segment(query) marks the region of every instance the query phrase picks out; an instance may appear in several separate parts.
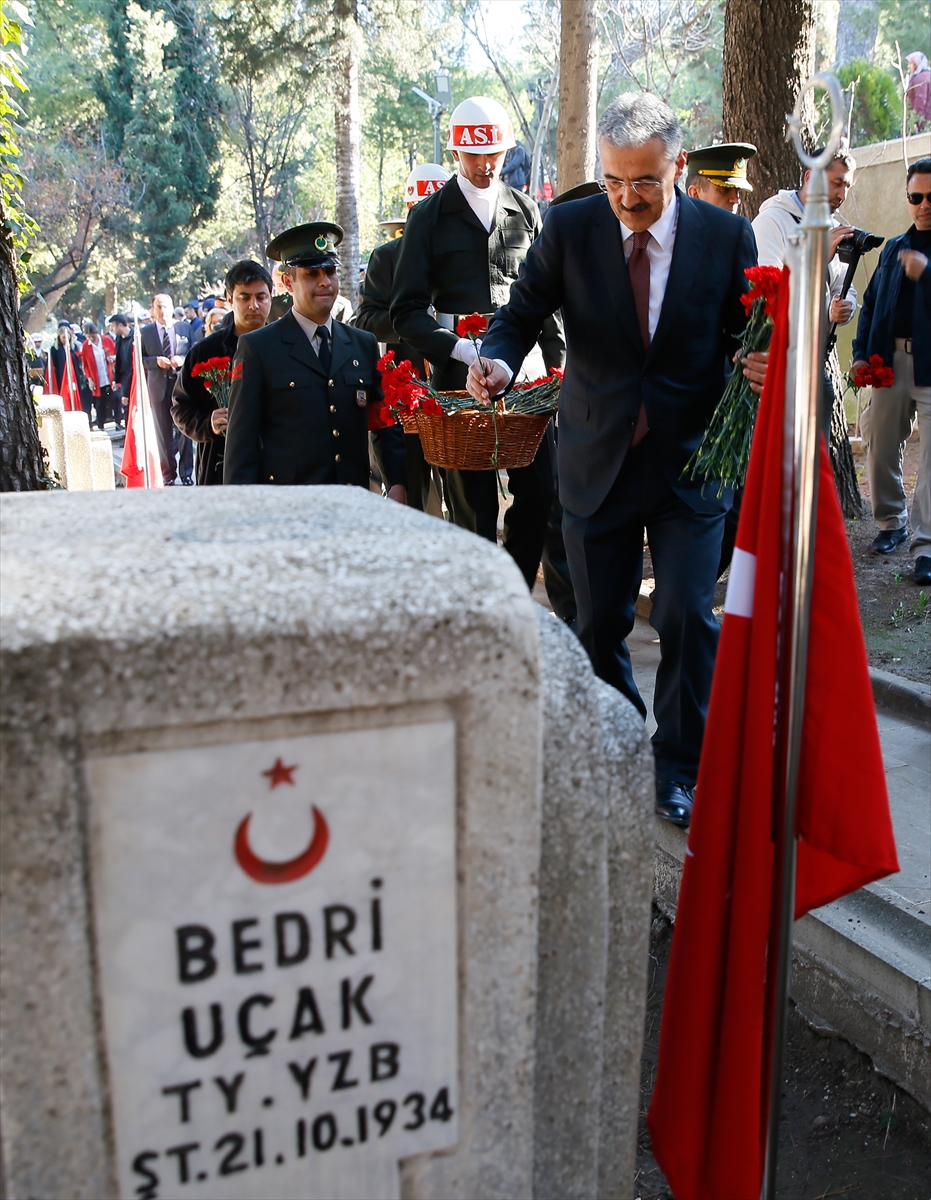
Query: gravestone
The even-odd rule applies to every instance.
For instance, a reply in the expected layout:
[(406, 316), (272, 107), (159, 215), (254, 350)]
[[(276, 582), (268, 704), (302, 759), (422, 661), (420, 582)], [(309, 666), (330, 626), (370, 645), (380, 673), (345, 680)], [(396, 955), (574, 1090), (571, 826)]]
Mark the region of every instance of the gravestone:
[(493, 545), (356, 489), (246, 489), (2, 497), (2, 652), (3, 736), (0, 1122), (5, 1196), (14, 1197), (486, 1197), (631, 1195), (650, 892), (650, 763), (642, 726), (627, 703), (596, 681), (574, 637), (531, 602), (514, 563)]

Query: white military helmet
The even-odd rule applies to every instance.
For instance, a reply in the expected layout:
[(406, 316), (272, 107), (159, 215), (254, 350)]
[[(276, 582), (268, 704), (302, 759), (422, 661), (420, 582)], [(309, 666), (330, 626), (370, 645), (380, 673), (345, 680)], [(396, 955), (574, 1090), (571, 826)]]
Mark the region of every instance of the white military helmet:
[(438, 191), (451, 177), (449, 172), (442, 166), (434, 163), (426, 163), (416, 166), (410, 173), (405, 184), (405, 202), (415, 204)]
[(454, 109), (450, 119), (450, 128), (447, 149), (473, 153), (492, 152), (496, 153), (508, 150), (516, 145), (510, 118), (502, 105), (494, 99), (479, 96), (466, 99)]

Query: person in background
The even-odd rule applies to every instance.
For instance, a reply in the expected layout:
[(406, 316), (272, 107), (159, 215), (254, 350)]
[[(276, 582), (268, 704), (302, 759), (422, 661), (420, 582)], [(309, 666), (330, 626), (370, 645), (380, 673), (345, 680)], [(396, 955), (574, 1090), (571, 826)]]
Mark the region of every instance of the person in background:
[[(852, 286), (845, 299), (839, 298), (847, 269), (837, 256), (839, 243), (854, 233), (853, 227), (835, 215), (853, 186), (856, 161), (843, 143), (826, 171), (828, 202), (832, 216), (829, 240), (829, 262), (830, 322), (846, 324), (852, 320), (856, 309), (857, 294)], [(811, 170), (805, 172), (803, 185), (797, 189), (784, 189), (764, 202), (752, 224), (758, 250), (760, 265), (783, 267), (785, 262), (789, 239), (797, 230), (802, 218)], [(824, 147), (812, 151), (815, 157), (821, 155)]]
[(927, 57), (923, 52), (915, 51), (907, 55), (908, 77), (906, 87), (906, 102), (916, 118), (916, 132), (923, 132), (931, 122), (931, 68)]
[(172, 299), (168, 294), (158, 293), (152, 297), (151, 311), (155, 321), (141, 330), (143, 359), (156, 432), (164, 485), (172, 486), (180, 471), (181, 483), (187, 486), (193, 485), (193, 443), (177, 431), (171, 418), (171, 398), (175, 382), (189, 346), (187, 339), (179, 333), (172, 318)]
[(739, 208), (741, 193), (754, 191), (747, 178), (747, 162), (757, 152), (755, 145), (736, 143), (699, 148), (688, 152), (686, 191), (690, 197), (708, 202), (736, 214)]
[(915, 160), (908, 168), (905, 195), (914, 221), (908, 230), (887, 242), (866, 291), (853, 347), (854, 370), (865, 368), (872, 355), (878, 355), (895, 371), (892, 386), (873, 390), (860, 424), (867, 455), (867, 472), (873, 516), (881, 531), (871, 544), (875, 553), (890, 554), (907, 538), (907, 501), (902, 472), (904, 446), (917, 417), (919, 432), (919, 465), (912, 507), (913, 536), (908, 550), (914, 562), (914, 582), (921, 585), (931, 584), (931, 157)]
[(225, 311), (212, 306), (206, 314), (204, 322), (204, 341), (209, 336), (216, 332), (219, 327), (223, 324), (227, 315)]
[(263, 266), (251, 260), (241, 260), (231, 268), (225, 279), (225, 289), (232, 306), (233, 322), (222, 326), (191, 348), (186, 357), (172, 396), (172, 417), (177, 428), (196, 444), (196, 481), (199, 486), (222, 485), (228, 409), (219, 407), (217, 400), (199, 375), (192, 374), (195, 366), (215, 357), (228, 358), (231, 366), (236, 353), (239, 337), (262, 327), (266, 322), (271, 302), (272, 277)]
[(44, 382), (48, 356), (44, 352), (42, 346), (42, 335), (38, 333), (31, 334), (30, 345), (26, 355), (30, 386), (44, 386)]
[(105, 429), (106, 422), (112, 418), (116, 423), (117, 417), (112, 390), (113, 374), (116, 346), (112, 338), (107, 335), (101, 336), (93, 322), (85, 322), (83, 328), (85, 335), (85, 342), (81, 349), (82, 366), (92, 395), (96, 412), (96, 427), (101, 430)]
[(56, 339), (50, 348), (46, 369), (46, 393), (62, 396), (65, 411), (83, 411), (80, 385), (82, 373), (80, 356), (75, 346), (72, 328), (67, 321), (59, 321)]
[(189, 324), (191, 346), (202, 340), (204, 336), (203, 329), (204, 323), (199, 311), (198, 301), (192, 299), (184, 307), (184, 316)]
[(125, 314), (114, 314), (109, 323), (115, 346), (115, 356), (113, 366), (113, 379), (112, 390), (115, 400), (115, 415), (118, 427), (125, 426), (126, 417), (131, 393), (133, 362), (133, 350), (132, 331), (129, 319)]

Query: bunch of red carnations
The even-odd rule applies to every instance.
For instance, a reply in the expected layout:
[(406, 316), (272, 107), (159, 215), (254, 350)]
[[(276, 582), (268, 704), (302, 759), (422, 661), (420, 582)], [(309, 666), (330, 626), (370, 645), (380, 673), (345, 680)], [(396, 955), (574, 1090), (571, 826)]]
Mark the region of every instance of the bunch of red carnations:
[(686, 465), (683, 474), (709, 482), (717, 482), (719, 497), (727, 487), (737, 489), (744, 484), (759, 401), (742, 369), (741, 361), (750, 351), (766, 351), (769, 347), (773, 329), (773, 321), (783, 276), (782, 268), (764, 266), (745, 269), (745, 275), (753, 287), (740, 298), (748, 317), (734, 369), (697, 449)]
[(191, 377), (202, 379), (204, 385), (216, 401), (219, 408), (225, 409), (229, 407), (231, 389), (233, 380), (241, 378), (242, 372), (242, 363), (236, 364), (235, 368), (231, 367), (232, 358), (216, 356), (196, 364), (191, 368)]
[(894, 382), (895, 376), (892, 368), (885, 365), (882, 355), (875, 354), (870, 357), (866, 366), (861, 366), (852, 376), (848, 376), (848, 382), (855, 388), (871, 387), (877, 389), (890, 387)]

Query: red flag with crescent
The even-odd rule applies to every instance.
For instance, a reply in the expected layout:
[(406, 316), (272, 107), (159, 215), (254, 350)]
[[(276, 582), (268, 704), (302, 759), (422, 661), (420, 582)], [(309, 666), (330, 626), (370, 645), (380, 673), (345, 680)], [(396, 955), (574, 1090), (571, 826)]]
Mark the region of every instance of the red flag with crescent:
[[(786, 360), (789, 341), (789, 270), (784, 271), (765, 386), (759, 409), (729, 584), (678, 907), (664, 1004), (657, 1079), (649, 1115), (653, 1151), (676, 1197), (686, 1200), (746, 1200), (760, 1195), (767, 1133), (769, 1073), (764, 1033), (768, 943), (779, 909), (774, 892), (774, 786), (780, 587), (785, 584), (782, 547)], [(822, 442), (803, 734), (798, 787), (796, 917), (895, 871), (898, 866), (871, 687), (848, 544), (826, 447)]]
[(134, 326), (133, 345), (133, 368), (121, 470), (128, 488), (140, 487), (162, 489), (164, 485), (154, 421), (142, 358), (141, 334), (137, 321)]

